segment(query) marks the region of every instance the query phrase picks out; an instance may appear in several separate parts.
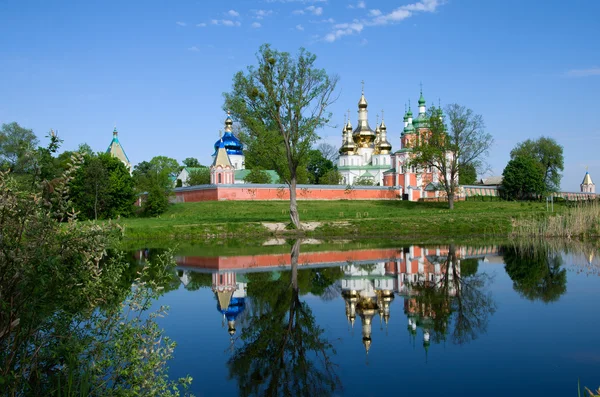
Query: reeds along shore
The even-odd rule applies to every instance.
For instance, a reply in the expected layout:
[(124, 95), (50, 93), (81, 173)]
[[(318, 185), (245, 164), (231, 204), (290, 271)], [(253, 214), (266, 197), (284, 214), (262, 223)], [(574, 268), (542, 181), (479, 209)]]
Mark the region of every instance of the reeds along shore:
[(549, 237), (574, 238), (595, 238), (600, 237), (600, 203), (597, 201), (586, 203), (581, 203), (574, 207), (567, 208), (561, 213), (554, 216), (539, 218), (532, 217), (516, 219), (513, 226), (513, 234), (520, 237)]

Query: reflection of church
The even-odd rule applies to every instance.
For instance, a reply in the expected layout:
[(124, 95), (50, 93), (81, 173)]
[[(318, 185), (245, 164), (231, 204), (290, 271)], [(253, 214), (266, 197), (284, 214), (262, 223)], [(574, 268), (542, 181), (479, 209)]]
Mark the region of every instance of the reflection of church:
[(236, 332), (236, 326), (235, 322), (237, 317), (244, 311), (246, 304), (246, 283), (237, 281), (236, 272), (218, 272), (212, 274), (212, 289), (217, 298), (217, 310), (223, 315), (223, 319), (227, 322), (229, 335), (233, 336)]
[[(403, 297), (404, 312), (408, 319), (408, 331), (415, 338), (419, 329), (422, 329), (423, 346), (427, 349), (430, 342), (430, 332), (433, 320), (437, 314), (431, 306), (420, 303), (414, 285), (422, 285), (437, 288), (447, 276), (448, 282), (448, 296), (456, 295), (455, 283), (452, 282), (454, 276), (451, 271), (446, 277), (447, 268), (444, 264), (448, 253), (447, 248), (433, 248), (411, 247), (402, 250), (394, 260), (364, 265), (351, 264), (343, 267), (344, 275), (341, 281), (342, 295), (345, 301), (346, 313), (349, 323), (353, 328), (357, 314), (360, 318), (362, 326), (362, 339), (366, 352), (369, 352), (372, 342), (372, 334), (371, 325), (375, 316), (379, 315), (380, 319), (387, 325), (390, 319), (390, 305), (396, 294)], [(456, 261), (456, 272), (460, 275), (460, 261)], [(456, 254), (464, 257), (467, 253), (459, 249)]]

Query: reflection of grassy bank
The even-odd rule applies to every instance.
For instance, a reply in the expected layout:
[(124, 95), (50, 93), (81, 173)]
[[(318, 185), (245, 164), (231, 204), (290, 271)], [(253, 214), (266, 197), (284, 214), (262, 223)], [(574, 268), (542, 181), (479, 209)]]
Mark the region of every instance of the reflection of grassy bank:
[(597, 201), (590, 203), (585, 203), (574, 207), (566, 208), (555, 216), (543, 217), (520, 218), (515, 222), (514, 232), (517, 236), (583, 238), (596, 237), (600, 237), (600, 206)]
[[(383, 236), (422, 239), (434, 236), (456, 237), (460, 236), (507, 235), (512, 232), (512, 226), (516, 219), (546, 218), (545, 204), (537, 203), (493, 202), (460, 202), (452, 212), (448, 210), (445, 203), (421, 203), (402, 201), (303, 201), (298, 204), (302, 222), (319, 222), (319, 227), (306, 235), (317, 236), (340, 237), (346, 236), (353, 237)], [(233, 236), (254, 239), (275, 234), (264, 226), (262, 222), (289, 223), (288, 202), (246, 201), (230, 202), (203, 202), (172, 205), (167, 212), (158, 218), (134, 218), (122, 220), (128, 238), (143, 239), (163, 238), (200, 239), (220, 238)], [(555, 210), (562, 211), (563, 206), (555, 206)]]

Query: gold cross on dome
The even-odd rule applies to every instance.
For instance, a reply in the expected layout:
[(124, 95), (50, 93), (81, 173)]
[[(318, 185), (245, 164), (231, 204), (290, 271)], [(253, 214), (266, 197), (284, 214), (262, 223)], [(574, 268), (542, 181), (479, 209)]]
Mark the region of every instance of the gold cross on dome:
[(361, 89), (361, 90), (364, 95), (364, 80), (362, 80), (361, 83), (362, 88)]

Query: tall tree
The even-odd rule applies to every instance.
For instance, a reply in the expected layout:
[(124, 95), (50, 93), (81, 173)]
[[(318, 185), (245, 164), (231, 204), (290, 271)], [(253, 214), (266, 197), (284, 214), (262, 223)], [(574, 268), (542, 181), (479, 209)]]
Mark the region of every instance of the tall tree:
[(101, 153), (97, 155), (85, 155), (83, 163), (76, 173), (70, 184), (71, 193), (74, 206), (83, 219), (98, 219), (111, 218), (130, 215), (135, 198), (134, 181), (126, 167), (120, 160), (106, 153)]
[(298, 169), (305, 163), (313, 144), (318, 140), (317, 129), (325, 125), (331, 116), (327, 111), (327, 107), (335, 100), (332, 96), (338, 80), (336, 76), (328, 76), (325, 70), (315, 68), (316, 56), (301, 48), (295, 57), (286, 52), (279, 52), (266, 44), (261, 46), (257, 55), (258, 65), (249, 67), (246, 73), (240, 71), (234, 76), (232, 92), (224, 94), (226, 108), (231, 110), (250, 137), (260, 138), (265, 146), (265, 156), (271, 159), (274, 168), (285, 182), (289, 185), (290, 195), (290, 218), (294, 228), (301, 229), (296, 199), (296, 186), (298, 182)]
[(525, 156), (531, 157), (539, 163), (543, 178), (546, 192), (551, 192), (558, 191), (560, 187), (561, 176), (560, 172), (564, 170), (563, 147), (552, 138), (542, 136), (536, 140), (529, 139), (518, 144), (510, 153), (512, 159)]
[(474, 185), (477, 181), (477, 170), (473, 164), (464, 165), (459, 163), (459, 185)]
[[(458, 177), (461, 165), (465, 166), (472, 165), (476, 168), (483, 166), (483, 158), (488, 152), (493, 142), (492, 136), (484, 131), (484, 122), (482, 116), (475, 114), (472, 110), (457, 104), (451, 104), (445, 107), (445, 117), (439, 108), (431, 107), (428, 112), (428, 128), (425, 133), (420, 134), (411, 147), (413, 153), (412, 164), (418, 167), (430, 167), (440, 172), (440, 181), (446, 193), (450, 210), (454, 208), (454, 199), (459, 183)], [(448, 129), (445, 124), (446, 117), (448, 121)]]
[(263, 170), (254, 168), (256, 169), (249, 170), (251, 171), (244, 177), (244, 182), (249, 183), (265, 184), (269, 184), (271, 183), (271, 179), (270, 175)]
[(184, 164), (185, 167), (197, 168), (202, 166), (201, 165), (197, 158), (195, 158), (189, 157), (185, 159), (181, 162)]
[(9, 169), (15, 173), (25, 173), (30, 171), (35, 159), (34, 153), (39, 141), (32, 130), (21, 127), (16, 121), (8, 124), (2, 124), (0, 131), (0, 169)]
[(317, 151), (318, 149), (322, 154), (324, 158), (334, 163), (336, 163), (338, 159), (339, 155), (339, 153), (338, 148), (332, 145), (325, 142), (321, 142), (317, 147)]
[(505, 168), (503, 172), (502, 189), (505, 196), (510, 199), (520, 199), (535, 198), (542, 194), (545, 190), (542, 167), (540, 163), (530, 156), (520, 156), (510, 160)]
[(147, 193), (142, 205), (143, 210), (145, 214), (152, 216), (158, 215), (166, 211), (169, 203), (169, 196), (173, 193), (174, 179), (179, 171), (180, 167), (176, 160), (165, 156), (156, 156), (148, 162), (145, 161), (136, 165), (133, 172), (136, 187), (140, 193)]

